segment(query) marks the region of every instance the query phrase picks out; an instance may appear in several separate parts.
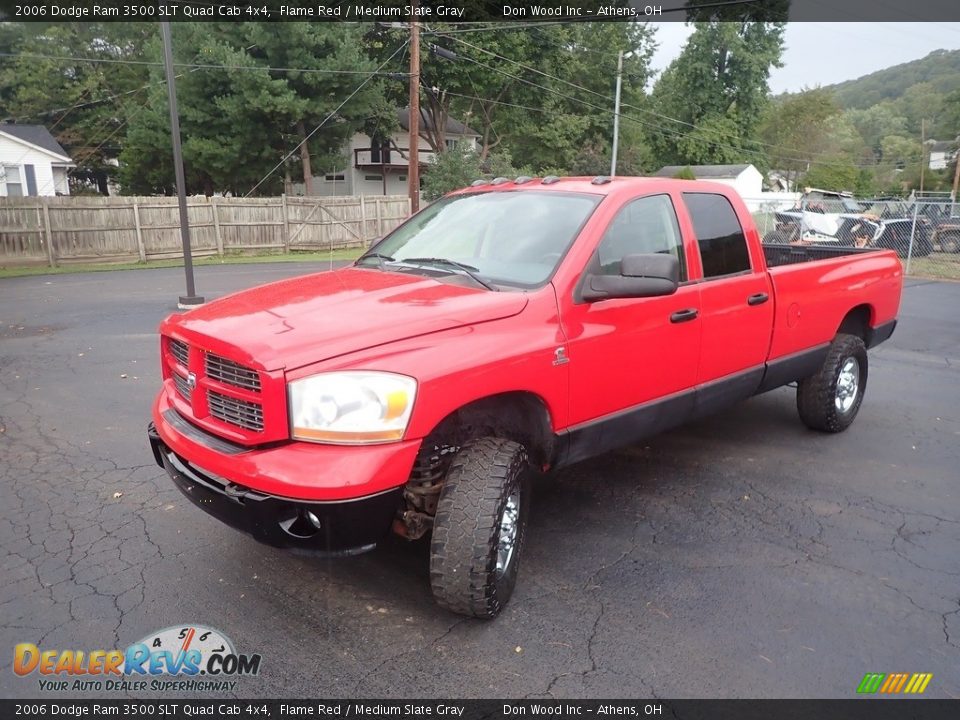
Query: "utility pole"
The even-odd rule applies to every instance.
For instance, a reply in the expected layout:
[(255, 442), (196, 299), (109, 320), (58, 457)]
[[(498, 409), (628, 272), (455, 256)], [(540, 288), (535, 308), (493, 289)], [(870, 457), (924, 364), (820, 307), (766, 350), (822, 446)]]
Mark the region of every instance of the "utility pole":
[(171, 31), (169, 22), (160, 22), (163, 43), (165, 72), (168, 91), (168, 99), (175, 173), (178, 197), (181, 241), (182, 241), (186, 282), (186, 296), (179, 296), (178, 307), (182, 309), (189, 309), (204, 303), (204, 298), (196, 295), (194, 281), (189, 225), (185, 192), (185, 182), (177, 101), (172, 53)]
[(957, 203), (958, 186), (960, 183), (960, 148), (955, 153), (955, 171), (951, 195), (951, 203)]
[(921, 118), (921, 157), (920, 180), (920, 186), (919, 190), (922, 194), (924, 187), (925, 166), (927, 165), (926, 155), (925, 134), (925, 120)]
[[(408, 166), (408, 191), (410, 203), (411, 213), (416, 213), (419, 209), (420, 188), (419, 183), (419, 131), (420, 109), (419, 99), (420, 65), (419, 24), (415, 19), (411, 19), (410, 26), (409, 116)], [(412, 8), (415, 13), (419, 4), (419, 0), (413, 0)]]
[(612, 147), (610, 177), (616, 177), (618, 147), (622, 81), (623, 51), (621, 50), (618, 55), (618, 59), (616, 83), (616, 92), (614, 118)]

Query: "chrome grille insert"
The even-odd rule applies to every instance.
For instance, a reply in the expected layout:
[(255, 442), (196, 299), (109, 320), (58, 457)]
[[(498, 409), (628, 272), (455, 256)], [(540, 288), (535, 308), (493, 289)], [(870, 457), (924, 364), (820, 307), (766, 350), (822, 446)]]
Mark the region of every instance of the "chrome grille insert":
[(251, 402), (230, 397), (208, 389), (207, 394), (210, 415), (222, 421), (245, 429), (259, 432), (264, 429), (262, 406), (258, 403)]
[(189, 385), (187, 379), (177, 373), (173, 373), (172, 376), (174, 383), (178, 392), (185, 400), (189, 401), (191, 400), (192, 390)]
[(187, 367), (188, 365), (188, 348), (187, 344), (181, 341), (173, 339), (169, 339), (169, 347), (170, 351), (182, 366)]
[(256, 371), (232, 361), (209, 352), (206, 356), (206, 373), (208, 377), (223, 383), (247, 389), (256, 392), (261, 392), (261, 384), (259, 375)]

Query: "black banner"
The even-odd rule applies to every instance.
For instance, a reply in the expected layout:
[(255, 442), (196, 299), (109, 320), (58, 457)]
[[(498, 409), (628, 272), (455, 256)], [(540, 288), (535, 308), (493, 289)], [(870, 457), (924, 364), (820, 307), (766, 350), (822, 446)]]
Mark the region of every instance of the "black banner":
[(80, 699), (0, 700), (0, 718), (42, 718), (52, 720), (101, 717), (186, 719), (191, 718), (275, 719), (288, 718), (356, 718), (362, 720), (378, 720), (382, 718), (460, 718), (469, 719), (560, 718), (596, 717), (605, 718), (674, 718), (682, 720), (946, 720), (956, 718), (960, 712), (960, 700), (926, 700), (916, 699), (789, 700), (560, 700), (264, 700), (98, 700)]
[(21, 2), (0, 0), (0, 20), (32, 22), (69, 21), (314, 21), (400, 22), (415, 19), (425, 22), (519, 22), (620, 21), (682, 22), (701, 20), (749, 21), (910, 22), (943, 22), (960, 19), (960, 3), (955, 0), (915, 0), (911, 3), (846, 0), (841, 3), (829, 0), (544, 0), (377, 0), (257, 0), (242, 2), (218, 0), (25, 0)]

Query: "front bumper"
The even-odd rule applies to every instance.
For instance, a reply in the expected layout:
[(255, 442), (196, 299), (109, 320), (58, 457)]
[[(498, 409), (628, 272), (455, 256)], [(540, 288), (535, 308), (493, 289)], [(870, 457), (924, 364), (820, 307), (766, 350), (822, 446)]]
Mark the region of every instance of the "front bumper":
[(336, 501), (293, 500), (264, 493), (204, 472), (179, 456), (165, 444), (152, 421), (148, 427), (148, 436), (155, 459), (167, 472), (179, 490), (196, 506), (230, 526), (247, 533), (265, 544), (304, 551), (348, 554), (372, 549), (389, 530), (402, 497), (402, 486), (357, 499)]

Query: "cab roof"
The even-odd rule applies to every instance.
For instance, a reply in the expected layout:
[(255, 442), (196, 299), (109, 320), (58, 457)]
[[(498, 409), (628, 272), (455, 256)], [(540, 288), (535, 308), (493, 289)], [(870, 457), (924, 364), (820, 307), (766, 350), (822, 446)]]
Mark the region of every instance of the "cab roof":
[(728, 185), (701, 180), (687, 180), (661, 177), (593, 176), (560, 177), (552, 176), (534, 178), (521, 176), (517, 178), (501, 178), (477, 180), (468, 187), (455, 191), (451, 194), (464, 194), (478, 192), (528, 191), (533, 190), (557, 192), (586, 193), (605, 196), (626, 194), (633, 195), (640, 193), (665, 192), (672, 190), (722, 193), (726, 195), (735, 191)]

